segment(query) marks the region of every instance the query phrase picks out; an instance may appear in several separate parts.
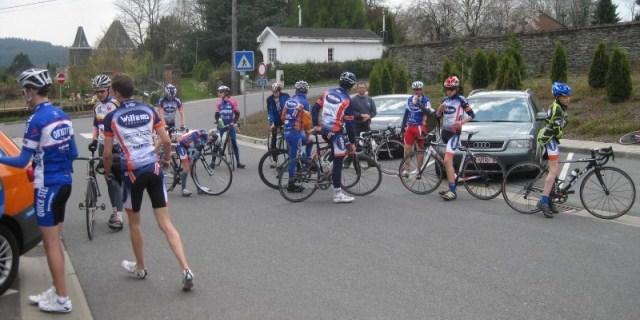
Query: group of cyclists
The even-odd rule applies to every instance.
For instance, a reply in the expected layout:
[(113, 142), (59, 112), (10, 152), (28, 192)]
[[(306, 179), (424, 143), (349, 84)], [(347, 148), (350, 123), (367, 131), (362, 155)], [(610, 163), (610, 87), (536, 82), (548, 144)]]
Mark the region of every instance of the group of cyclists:
[[(194, 275), (188, 264), (179, 233), (172, 224), (167, 205), (167, 195), (163, 178), (163, 168), (168, 167), (171, 154), (171, 133), (176, 129), (176, 114), (180, 115), (180, 128), (185, 126), (183, 104), (177, 96), (177, 88), (170, 84), (165, 87), (165, 94), (158, 103), (157, 109), (133, 99), (134, 88), (132, 79), (126, 75), (109, 76), (100, 74), (92, 82), (97, 100), (94, 111), (93, 138), (88, 148), (103, 158), (104, 174), (113, 211), (107, 224), (114, 231), (123, 230), (123, 211), (127, 212), (128, 222), (135, 261), (124, 260), (121, 265), (127, 272), (142, 280), (148, 275), (144, 259), (140, 215), (143, 192), (147, 191), (158, 223), (179, 263), (183, 290), (191, 290), (194, 284)], [(71, 193), (73, 162), (78, 155), (72, 123), (64, 112), (50, 103), (47, 97), (52, 83), (47, 69), (28, 69), (20, 74), (18, 81), (23, 90), (24, 100), (33, 114), (27, 121), (21, 154), (16, 157), (0, 157), (0, 163), (16, 167), (25, 167), (32, 158), (35, 175), (34, 188), (36, 216), (43, 235), (44, 246), (54, 285), (42, 293), (28, 297), (30, 302), (38, 305), (41, 310), (53, 312), (70, 312), (72, 307), (64, 277), (64, 255), (60, 239), (67, 201)], [(340, 74), (338, 87), (327, 90), (311, 107), (307, 99), (309, 84), (302, 80), (295, 82), (293, 97), (283, 92), (279, 83), (272, 86), (273, 95), (268, 98), (268, 124), (272, 132), (270, 144), (275, 147), (278, 130), (283, 130), (289, 157), (312, 157), (311, 131), (317, 133), (330, 145), (333, 164), (332, 169), (333, 199), (334, 203), (349, 203), (355, 200), (341, 189), (341, 179), (344, 156), (355, 151), (354, 143), (356, 134), (369, 128), (360, 125), (368, 122), (375, 112), (360, 111), (351, 105), (350, 91), (357, 82), (356, 75), (348, 71)], [(420, 80), (412, 83), (413, 94), (408, 98), (402, 124), (406, 156), (413, 148), (424, 150), (428, 116), (441, 117), (443, 124), (441, 134), (442, 143), (446, 144), (445, 165), (449, 186), (439, 193), (444, 200), (455, 200), (457, 196), (453, 164), (454, 151), (459, 147), (461, 130), (464, 123), (472, 120), (476, 114), (460, 91), (460, 80), (452, 75), (443, 82), (446, 95), (438, 107), (434, 109), (429, 98), (424, 93), (424, 85)], [(556, 101), (550, 107), (546, 125), (538, 133), (538, 141), (549, 161), (549, 171), (542, 198), (538, 204), (545, 217), (551, 217), (556, 209), (548, 198), (559, 169), (559, 141), (567, 121), (567, 107), (570, 101), (571, 88), (565, 83), (554, 83), (551, 89)], [(239, 169), (245, 167), (239, 160), (239, 152), (235, 134), (240, 112), (228, 86), (219, 86), (215, 117), (221, 135), (226, 131), (230, 135)], [(209, 142), (215, 134), (202, 128), (185, 132), (176, 138), (176, 149), (185, 170), (189, 169), (189, 149), (196, 145)], [(293, 179), (286, 188), (290, 192), (300, 192), (302, 187)], [(192, 193), (186, 188), (186, 170), (182, 179), (182, 196), (188, 196)], [(289, 166), (286, 172), (294, 178), (297, 166)], [(365, 106), (373, 103), (361, 98)]]

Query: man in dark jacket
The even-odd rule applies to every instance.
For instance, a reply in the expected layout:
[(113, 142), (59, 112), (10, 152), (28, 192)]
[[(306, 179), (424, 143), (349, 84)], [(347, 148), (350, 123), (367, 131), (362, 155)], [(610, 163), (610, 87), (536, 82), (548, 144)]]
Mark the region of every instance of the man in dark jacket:
[[(272, 86), (272, 94), (267, 99), (268, 122), (271, 130), (270, 150), (275, 150), (276, 146), (277, 139), (278, 133), (278, 128), (282, 128), (282, 122), (280, 118), (281, 112), (286, 102), (291, 97), (286, 92), (282, 92), (282, 87), (280, 83), (276, 82)], [(276, 152), (273, 155), (273, 160), (276, 161)]]
[(357, 86), (356, 84), (357, 95), (352, 97), (350, 106), (355, 117), (362, 120), (354, 120), (354, 129), (356, 136), (359, 136), (361, 132), (369, 131), (369, 126), (372, 118), (376, 116), (376, 107), (374, 101), (368, 96), (367, 92), (368, 88), (366, 82), (358, 82)]

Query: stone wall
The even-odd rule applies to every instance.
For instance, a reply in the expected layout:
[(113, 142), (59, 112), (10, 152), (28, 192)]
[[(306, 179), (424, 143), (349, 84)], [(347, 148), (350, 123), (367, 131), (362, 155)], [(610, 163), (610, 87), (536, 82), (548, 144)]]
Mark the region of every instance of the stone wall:
[[(529, 75), (546, 74), (550, 72), (552, 58), (555, 42), (560, 41), (566, 49), (568, 69), (570, 73), (587, 72), (597, 45), (601, 40), (608, 44), (617, 44), (628, 51), (631, 62), (636, 62), (640, 60), (640, 22), (613, 25), (597, 26), (575, 29), (568, 29), (551, 32), (530, 33), (517, 35), (522, 44), (522, 56), (527, 66)], [(415, 77), (421, 72), (425, 81), (432, 83), (437, 81), (442, 68), (442, 63), (445, 56), (453, 57), (456, 47), (463, 46), (468, 54), (472, 54), (477, 48), (500, 51), (508, 38), (504, 36), (496, 37), (482, 37), (462, 39), (443, 42), (434, 42), (390, 47), (388, 51), (389, 56), (405, 63), (411, 76)]]

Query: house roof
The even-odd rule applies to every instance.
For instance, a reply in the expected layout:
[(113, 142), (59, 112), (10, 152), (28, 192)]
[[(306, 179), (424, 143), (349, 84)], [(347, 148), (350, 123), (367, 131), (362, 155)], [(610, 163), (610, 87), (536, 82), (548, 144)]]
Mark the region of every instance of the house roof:
[(516, 30), (516, 32), (546, 32), (560, 30), (566, 27), (560, 22), (547, 14), (543, 12), (538, 12), (537, 16), (534, 16), (527, 20), (527, 24), (520, 29), (522, 30)]
[(99, 49), (123, 49), (127, 50), (131, 49), (135, 49), (135, 45), (128, 35), (126, 31), (123, 26), (119, 20), (114, 20), (103, 37), (98, 46)]
[(263, 38), (269, 30), (277, 37), (316, 39), (343, 39), (348, 38), (352, 39), (383, 40), (377, 34), (369, 30), (361, 29), (350, 29), (328, 28), (294, 28), (273, 26), (271, 27), (266, 27), (265, 29), (258, 38), (258, 42), (262, 42)]
[(89, 45), (82, 26), (79, 26), (72, 46), (70, 47), (73, 48), (90, 48), (90, 45)]

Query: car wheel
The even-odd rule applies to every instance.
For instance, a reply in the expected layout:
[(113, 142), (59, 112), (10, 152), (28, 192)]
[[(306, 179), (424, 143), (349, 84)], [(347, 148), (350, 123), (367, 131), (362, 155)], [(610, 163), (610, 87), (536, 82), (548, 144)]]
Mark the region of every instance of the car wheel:
[(12, 232), (4, 225), (0, 225), (0, 296), (7, 291), (15, 279), (18, 273), (19, 263), (19, 251), (18, 244)]

